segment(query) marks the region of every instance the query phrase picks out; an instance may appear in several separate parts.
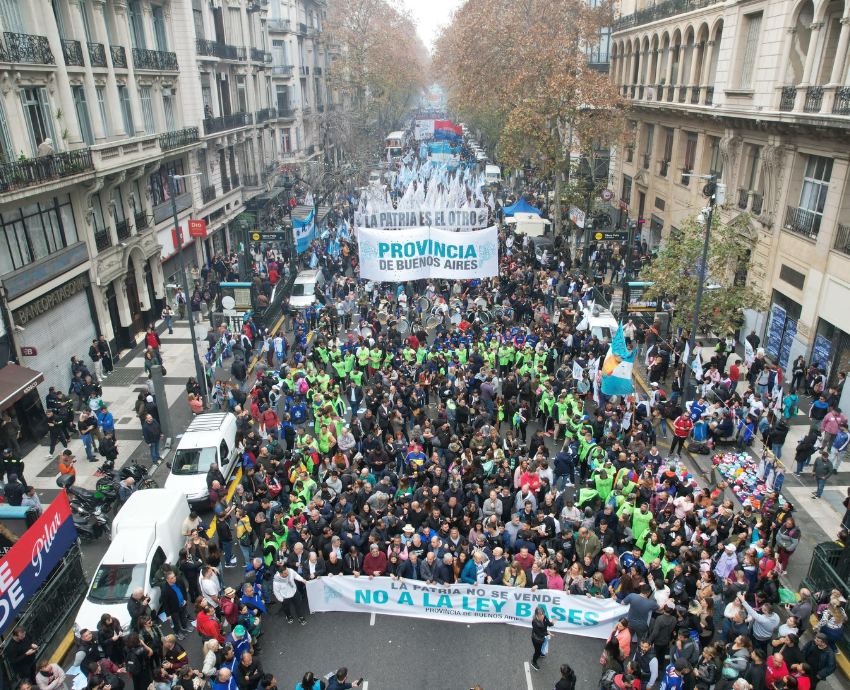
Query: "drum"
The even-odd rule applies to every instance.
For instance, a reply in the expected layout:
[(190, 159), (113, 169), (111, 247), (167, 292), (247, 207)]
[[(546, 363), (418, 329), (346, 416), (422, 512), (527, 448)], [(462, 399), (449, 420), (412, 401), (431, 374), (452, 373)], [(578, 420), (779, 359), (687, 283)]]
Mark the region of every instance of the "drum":
[(377, 313), (377, 317), (378, 321), (382, 324), (386, 324), (388, 322), (389, 318), (389, 314), (385, 311), (380, 311)]
[(396, 329), (400, 334), (404, 334), (409, 332), (410, 328), (408, 320), (404, 318), (400, 318), (396, 324)]
[(433, 306), (430, 310), (430, 311), (432, 315), (437, 315), (441, 310), (440, 304), (436, 306)]
[(463, 301), (461, 299), (455, 298), (451, 300), (450, 301), (450, 306), (455, 309), (461, 309), (463, 305)]
[(436, 328), (439, 323), (439, 319), (435, 316), (431, 316), (426, 319), (425, 324), (426, 328)]
[(495, 317), (498, 318), (502, 318), (504, 314), (504, 308), (501, 306), (497, 306), (493, 311)]
[(488, 305), (486, 300), (482, 298), (479, 298), (475, 300), (475, 304), (479, 307), (483, 309), (486, 309)]
[(364, 326), (360, 328), (359, 332), (362, 337), (370, 338), (373, 335), (373, 331), (371, 327), (368, 326)]
[(493, 316), (490, 311), (485, 310), (481, 310), (479, 313), (479, 319), (481, 324), (487, 325), (493, 322)]
[(431, 309), (431, 301), (425, 297), (421, 297), (418, 301), (418, 305), (422, 311), (422, 312), (426, 312)]
[(453, 312), (455, 313), (451, 314), (450, 321), (453, 325), (458, 325), (462, 322), (462, 317), (460, 313), (458, 312)]

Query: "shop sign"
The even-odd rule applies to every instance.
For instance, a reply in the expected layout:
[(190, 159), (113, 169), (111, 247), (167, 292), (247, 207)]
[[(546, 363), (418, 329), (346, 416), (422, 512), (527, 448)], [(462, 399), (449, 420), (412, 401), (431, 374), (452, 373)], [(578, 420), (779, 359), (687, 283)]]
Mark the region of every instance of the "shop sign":
[(82, 274), (68, 282), (17, 309), (12, 312), (15, 323), (20, 326), (24, 326), (28, 322), (55, 307), (84, 289), (90, 284), (87, 274)]
[(207, 236), (207, 229), (205, 220), (202, 219), (198, 220), (189, 219), (188, 221), (189, 237), (204, 238)]
[(41, 260), (28, 265), (6, 276), (3, 280), (3, 284), (6, 290), (8, 300), (13, 300), (31, 290), (59, 276), (68, 270), (85, 262), (89, 258), (86, 242), (79, 242), (63, 250), (53, 253)]
[(628, 211), (629, 206), (627, 202), (623, 200), (620, 200), (619, 203), (620, 208), (624, 210)]
[(21, 352), (22, 356), (37, 356), (37, 349), (34, 347), (22, 347)]

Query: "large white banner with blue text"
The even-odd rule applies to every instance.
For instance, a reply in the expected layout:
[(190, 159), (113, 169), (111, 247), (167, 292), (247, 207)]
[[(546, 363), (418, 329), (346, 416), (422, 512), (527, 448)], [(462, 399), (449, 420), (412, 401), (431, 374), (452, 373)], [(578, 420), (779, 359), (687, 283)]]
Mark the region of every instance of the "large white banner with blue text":
[(403, 231), (394, 231), (357, 228), (360, 262), (360, 277), (373, 280), (399, 282), (424, 278), (472, 279), (495, 276), (499, 273), (497, 228), (495, 226), (485, 230), (465, 232), (454, 232), (432, 228), (413, 228)]
[(501, 623), (530, 628), (536, 606), (543, 607), (548, 618), (556, 623), (551, 631), (604, 639), (608, 637), (617, 620), (627, 614), (628, 607), (620, 605), (615, 601), (568, 594), (564, 591), (519, 589), (500, 586), (459, 584), (443, 586), (430, 586), (420, 581), (406, 580), (402, 582), (388, 577), (377, 577), (371, 580), (366, 577), (337, 576), (308, 581), (306, 585), (311, 612), (350, 612), (373, 613), (466, 623)]

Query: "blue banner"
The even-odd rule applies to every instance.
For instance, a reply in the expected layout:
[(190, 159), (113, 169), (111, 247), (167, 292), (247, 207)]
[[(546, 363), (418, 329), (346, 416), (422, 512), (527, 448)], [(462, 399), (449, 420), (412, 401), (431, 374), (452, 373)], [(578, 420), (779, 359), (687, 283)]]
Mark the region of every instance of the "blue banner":
[(314, 211), (311, 211), (308, 217), (304, 221), (293, 217), (293, 229), (296, 246), (296, 250), (298, 254), (303, 253), (309, 246), (312, 241), (315, 237), (315, 216)]
[(817, 362), (820, 368), (828, 372), (829, 357), (831, 349), (831, 341), (824, 336), (819, 334), (816, 338), (813, 350), (812, 359), (813, 362)]
[(767, 354), (776, 359), (779, 355), (786, 318), (786, 314), (785, 310), (775, 305), (772, 309), (772, 316), (767, 340), (766, 349)]
[(790, 350), (796, 335), (797, 329), (797, 322), (789, 318), (787, 319), (787, 323), (779, 356), (778, 363), (781, 368), (785, 369), (787, 366), (790, 354)]

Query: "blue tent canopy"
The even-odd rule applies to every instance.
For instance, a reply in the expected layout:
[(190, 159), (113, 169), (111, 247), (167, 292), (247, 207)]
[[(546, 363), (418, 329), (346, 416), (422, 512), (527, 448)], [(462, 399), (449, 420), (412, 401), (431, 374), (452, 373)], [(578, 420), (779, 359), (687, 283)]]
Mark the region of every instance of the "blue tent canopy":
[(541, 216), (541, 211), (537, 208), (530, 205), (526, 202), (524, 198), (520, 198), (518, 202), (510, 206), (504, 208), (503, 212), (506, 217), (512, 216), (516, 213), (533, 213)]

